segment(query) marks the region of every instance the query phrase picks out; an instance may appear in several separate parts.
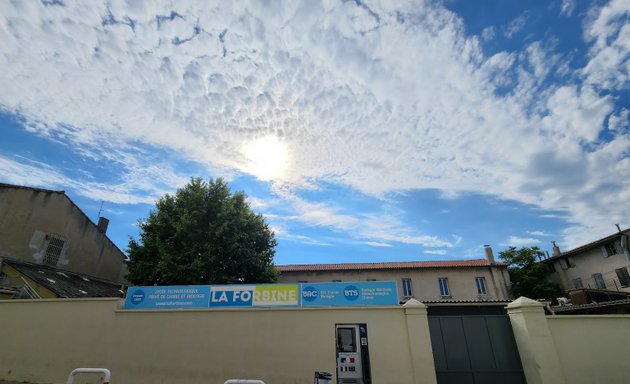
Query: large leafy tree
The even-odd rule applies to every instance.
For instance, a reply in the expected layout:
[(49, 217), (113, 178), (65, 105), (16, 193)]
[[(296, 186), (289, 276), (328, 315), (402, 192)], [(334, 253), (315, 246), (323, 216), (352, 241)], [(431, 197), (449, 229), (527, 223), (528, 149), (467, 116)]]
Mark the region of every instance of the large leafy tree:
[(508, 264), (508, 270), (512, 284), (511, 289), (512, 295), (517, 298), (523, 296), (533, 299), (542, 299), (551, 300), (563, 296), (562, 288), (557, 284), (550, 282), (546, 279), (550, 272), (547, 266), (539, 261), (544, 254), (537, 246), (532, 247), (523, 247), (519, 249), (512, 247), (499, 253), (500, 258)]
[(274, 235), (260, 214), (252, 212), (242, 191), (232, 194), (223, 179), (204, 181), (200, 178), (194, 178), (174, 195), (168, 194), (158, 200), (155, 208), (146, 220), (140, 222), (140, 240), (130, 239), (128, 251), (130, 260), (128, 264), (129, 272), (127, 278), (132, 284), (147, 285), (252, 283), (275, 282), (278, 276), (273, 264), (276, 242)]

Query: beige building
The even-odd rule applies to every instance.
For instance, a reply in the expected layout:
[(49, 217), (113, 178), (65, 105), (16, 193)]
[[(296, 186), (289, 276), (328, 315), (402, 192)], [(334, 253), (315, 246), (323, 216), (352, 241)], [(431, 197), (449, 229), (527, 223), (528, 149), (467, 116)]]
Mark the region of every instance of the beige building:
[(554, 256), (541, 261), (548, 265), (552, 272), (550, 280), (559, 284), (566, 290), (586, 288), (612, 290), (630, 292), (630, 276), (629, 272), (630, 262), (630, 255), (629, 242), (630, 228), (562, 253), (558, 247), (554, 245)]
[(488, 247), (486, 251), (489, 259), (442, 261), (391, 262), (377, 263), (323, 264), (297, 265), (280, 265), (276, 267), (281, 273), (279, 283), (363, 281), (396, 281), (398, 286), (398, 297), (402, 302), (412, 298), (425, 302), (436, 301), (510, 300), (509, 289), (510, 281), (506, 264), (494, 261), (492, 250)]
[(57, 191), (4, 184), (0, 184), (0, 258), (12, 259), (92, 276), (98, 278), (115, 282), (123, 281), (125, 255), (106, 235), (108, 220), (100, 217), (98, 225), (94, 224), (80, 208), (62, 191)]

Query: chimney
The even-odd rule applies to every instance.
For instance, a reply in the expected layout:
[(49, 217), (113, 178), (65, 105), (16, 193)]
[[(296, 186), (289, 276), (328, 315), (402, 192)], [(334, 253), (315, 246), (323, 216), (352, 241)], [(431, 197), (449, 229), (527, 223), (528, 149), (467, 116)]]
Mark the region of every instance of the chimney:
[(495, 264), (495, 260), (494, 258), (493, 251), (490, 245), (484, 245), (485, 253), (486, 253), (486, 257), (490, 264), (493, 265)]
[(557, 246), (555, 241), (552, 241), (553, 247), (553, 256), (557, 256), (561, 254), (560, 248)]
[(105, 234), (107, 230), (109, 222), (109, 219), (103, 217), (99, 217), (97, 228), (101, 233)]

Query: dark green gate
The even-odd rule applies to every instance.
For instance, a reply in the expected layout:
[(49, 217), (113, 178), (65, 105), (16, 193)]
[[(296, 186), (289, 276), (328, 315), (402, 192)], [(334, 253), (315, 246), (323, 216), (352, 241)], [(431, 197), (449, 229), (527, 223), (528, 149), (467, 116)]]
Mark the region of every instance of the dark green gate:
[(507, 315), (466, 315), (432, 316), (429, 312), (429, 323), (432, 346), (438, 384), (526, 384), (522, 366), (509, 319)]

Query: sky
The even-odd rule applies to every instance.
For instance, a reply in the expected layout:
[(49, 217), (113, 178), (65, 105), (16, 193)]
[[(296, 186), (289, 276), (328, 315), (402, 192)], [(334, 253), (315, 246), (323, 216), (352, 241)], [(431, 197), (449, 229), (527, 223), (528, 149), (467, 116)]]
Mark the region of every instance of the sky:
[(182, 187), (193, 177), (226, 178), (232, 190), (246, 192), (252, 209), (264, 215), (278, 240), (275, 264), (471, 259), (484, 257), (483, 244), (492, 245), (496, 254), (510, 246), (537, 246), (550, 251), (552, 240), (565, 250), (616, 232), (615, 224), (630, 227), (630, 0), (592, 1), (553, 0), (333, 1), (175, 1), (171, 2), (35, 0), (0, 2), (0, 182), (62, 190), (95, 222), (100, 212), (111, 220), (107, 235), (124, 251), (130, 237), (138, 238), (138, 221), (148, 216), (157, 199)]

